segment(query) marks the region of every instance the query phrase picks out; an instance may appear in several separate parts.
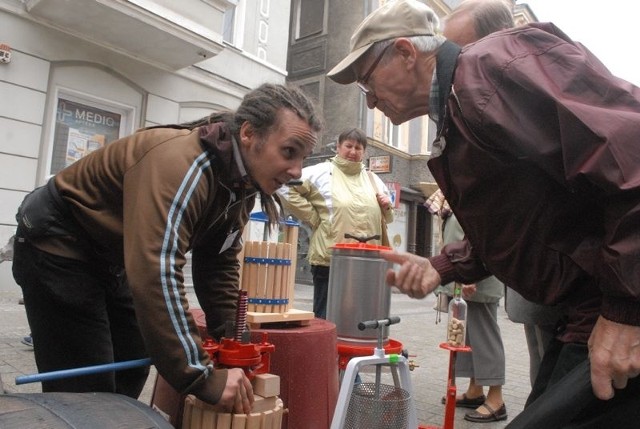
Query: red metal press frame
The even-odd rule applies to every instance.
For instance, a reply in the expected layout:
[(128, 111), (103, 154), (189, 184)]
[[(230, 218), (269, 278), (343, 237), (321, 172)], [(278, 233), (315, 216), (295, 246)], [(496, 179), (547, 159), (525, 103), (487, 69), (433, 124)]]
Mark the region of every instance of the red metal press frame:
[[(375, 346), (370, 345), (366, 346), (360, 345), (349, 344), (339, 341), (337, 345), (339, 360), (339, 369), (343, 371), (345, 370), (350, 360), (355, 357), (369, 356), (373, 354)], [(402, 354), (403, 348), (403, 344), (396, 340), (389, 338), (388, 340), (388, 344), (383, 346), (386, 354)]]
[(207, 352), (213, 361), (216, 367), (229, 368), (242, 368), (249, 379), (253, 379), (256, 374), (264, 374), (270, 372), (270, 353), (275, 352), (275, 346), (267, 341), (268, 333), (262, 333), (261, 343), (248, 343), (242, 342), (243, 333), (245, 329), (246, 321), (248, 295), (246, 290), (240, 290), (239, 293), (234, 338), (222, 338), (219, 343), (210, 338), (204, 340), (203, 347)]
[(472, 350), (470, 346), (458, 347), (451, 346), (446, 343), (441, 343), (438, 347), (450, 351), (448, 374), (448, 382), (445, 403), (445, 413), (443, 425), (442, 427), (434, 426), (426, 426), (420, 425), (418, 429), (454, 429), (454, 424), (457, 390), (455, 382), (455, 365), (458, 352), (469, 352)]

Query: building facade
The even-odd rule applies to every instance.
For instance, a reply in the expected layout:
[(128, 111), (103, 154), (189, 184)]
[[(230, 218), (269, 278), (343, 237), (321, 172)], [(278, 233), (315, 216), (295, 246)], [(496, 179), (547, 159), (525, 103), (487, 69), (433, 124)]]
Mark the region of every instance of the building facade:
[[(199, 118), (221, 109), (234, 109), (248, 90), (266, 82), (285, 83), (286, 71), (290, 0), (11, 0), (0, 0), (0, 52), (6, 53), (0, 65), (0, 241), (3, 246), (16, 229), (15, 211), (26, 194), (46, 181), (48, 177), (88, 153), (144, 126), (183, 122)], [(0, 264), (0, 290), (15, 286), (9, 264)]]

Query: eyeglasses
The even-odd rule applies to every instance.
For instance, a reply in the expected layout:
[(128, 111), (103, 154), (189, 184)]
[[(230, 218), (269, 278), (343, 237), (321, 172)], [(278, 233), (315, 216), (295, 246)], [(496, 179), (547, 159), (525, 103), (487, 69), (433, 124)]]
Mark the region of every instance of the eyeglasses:
[(357, 80), (356, 83), (360, 90), (366, 95), (372, 94), (372, 89), (367, 83), (379, 62), (380, 62), (386, 52), (393, 44), (391, 43), (385, 47), (372, 64), (368, 70), (362, 78)]

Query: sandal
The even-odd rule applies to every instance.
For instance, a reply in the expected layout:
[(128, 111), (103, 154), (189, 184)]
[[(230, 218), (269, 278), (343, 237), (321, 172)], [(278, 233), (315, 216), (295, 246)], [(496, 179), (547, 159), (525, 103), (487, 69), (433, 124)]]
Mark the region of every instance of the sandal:
[[(469, 408), (476, 408), (484, 404), (486, 398), (484, 394), (478, 397), (472, 398), (467, 397), (466, 393), (463, 393), (462, 398), (456, 400), (456, 407)], [(446, 397), (442, 397), (441, 402), (442, 404), (446, 404)]]
[(503, 403), (501, 407), (497, 411), (493, 410), (490, 406), (485, 403), (481, 405), (481, 406), (488, 410), (490, 414), (485, 414), (481, 413), (477, 410), (467, 413), (464, 417), (465, 420), (473, 422), (480, 422), (478, 423), (491, 422), (505, 420), (508, 418), (505, 404)]

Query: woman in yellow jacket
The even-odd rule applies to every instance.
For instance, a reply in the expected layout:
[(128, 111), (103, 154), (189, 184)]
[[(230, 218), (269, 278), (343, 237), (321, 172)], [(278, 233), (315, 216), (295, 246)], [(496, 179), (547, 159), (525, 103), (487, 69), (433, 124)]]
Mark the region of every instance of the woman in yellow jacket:
[[(393, 221), (393, 213), (389, 190), (378, 176), (366, 170), (362, 161), (367, 144), (367, 138), (362, 130), (355, 128), (342, 132), (339, 137), (336, 149), (336, 156), (322, 163), (307, 167), (302, 170), (302, 184), (298, 186), (281, 188), (278, 193), (286, 211), (311, 227), (313, 231), (310, 241), (308, 259), (313, 277), (314, 293), (313, 310), (317, 318), (326, 318), (326, 313), (331, 247), (337, 243), (355, 241), (344, 237), (346, 233), (361, 238), (377, 235), (382, 236), (382, 221), (389, 223)], [(370, 244), (381, 244), (380, 240), (369, 242)]]

